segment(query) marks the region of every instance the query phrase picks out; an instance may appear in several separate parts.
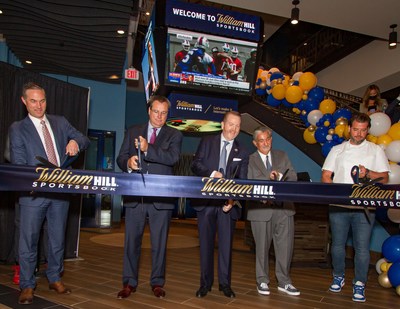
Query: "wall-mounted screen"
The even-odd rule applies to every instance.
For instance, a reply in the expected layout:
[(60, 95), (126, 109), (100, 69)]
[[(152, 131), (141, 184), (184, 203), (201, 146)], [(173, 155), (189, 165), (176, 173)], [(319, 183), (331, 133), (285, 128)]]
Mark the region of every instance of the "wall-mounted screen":
[(160, 84), (159, 79), (157, 63), (156, 58), (156, 53), (152, 28), (152, 23), (150, 23), (148, 29), (144, 42), (142, 64), (142, 69), (143, 79), (145, 91), (146, 100), (148, 100), (151, 95), (157, 90)]
[(222, 92), (231, 94), (233, 93), (246, 95), (250, 94), (252, 87), (251, 81), (256, 69), (255, 66), (246, 67), (246, 61), (256, 57), (257, 43), (190, 31), (172, 28), (168, 28), (167, 35), (167, 51), (165, 84), (181, 88), (194, 89), (211, 92)]

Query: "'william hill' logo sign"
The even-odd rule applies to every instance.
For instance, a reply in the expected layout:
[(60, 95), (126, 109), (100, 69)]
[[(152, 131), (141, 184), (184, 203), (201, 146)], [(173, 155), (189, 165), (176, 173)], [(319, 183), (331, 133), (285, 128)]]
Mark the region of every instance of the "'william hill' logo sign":
[(36, 172), (39, 173), (39, 177), (33, 182), (32, 187), (42, 187), (57, 188), (61, 189), (63, 188), (79, 190), (80, 189), (87, 190), (91, 190), (98, 191), (96, 190), (107, 191), (115, 191), (115, 188), (118, 187), (115, 177), (103, 176), (85, 175), (81, 175), (75, 174), (70, 170), (59, 169), (61, 168), (52, 169), (41, 167), (36, 168)]

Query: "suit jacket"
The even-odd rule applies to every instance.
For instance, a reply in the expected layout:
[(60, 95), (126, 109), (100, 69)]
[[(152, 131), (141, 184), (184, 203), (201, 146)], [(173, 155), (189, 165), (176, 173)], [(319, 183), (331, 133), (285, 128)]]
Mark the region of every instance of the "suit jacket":
[[(272, 169), (284, 174), (287, 169), (289, 169), (286, 180), (291, 181), (297, 181), (297, 175), (286, 153), (282, 151), (273, 149), (270, 151), (272, 164)], [(249, 201), (248, 204), (247, 215), (247, 219), (251, 221), (268, 221), (271, 219), (274, 208), (260, 201)], [(248, 179), (263, 180), (270, 180), (269, 174), (267, 174), (267, 169), (258, 152), (258, 150), (249, 156)], [(293, 216), (295, 213), (294, 204), (291, 202), (283, 202), (283, 206), (279, 203), (273, 203), (277, 206), (282, 208), (288, 216)]]
[[(20, 121), (15, 122), (11, 125), (9, 130), (10, 140), (10, 151), (11, 163), (16, 164), (34, 166), (40, 165), (40, 162), (36, 158), (37, 155), (47, 159), (45, 148), (35, 127), (31, 119), (28, 116)], [(66, 150), (66, 146), (72, 138), (78, 143), (80, 152), (84, 150), (88, 147), (90, 143), (89, 139), (70, 124), (65, 117), (56, 115), (46, 115), (53, 132), (55, 140), (55, 149), (58, 153), (61, 163), (67, 159)], [(37, 194), (34, 198), (30, 196), (25, 197), (40, 203)]]
[[(164, 124), (160, 130), (154, 144), (149, 144), (147, 154), (141, 153), (141, 160), (140, 164), (143, 174), (173, 175), (173, 167), (178, 161), (180, 157), (182, 138), (181, 132)], [(124, 172), (128, 172), (128, 161), (130, 157), (139, 154), (135, 146), (134, 140), (140, 136), (147, 138), (148, 128), (148, 123), (140, 125), (134, 125), (127, 130), (117, 159), (117, 164)], [(135, 207), (142, 202), (153, 203), (157, 209), (173, 209), (175, 198), (151, 197), (145, 198), (130, 196), (124, 196), (124, 205), (130, 207)]]
[[(213, 171), (218, 171), (220, 155), (221, 134), (216, 136), (208, 136), (203, 138), (200, 143), (191, 166), (191, 168), (195, 175), (203, 177), (209, 177)], [(228, 159), (226, 169), (226, 174), (225, 178), (238, 178), (247, 179), (248, 152), (245, 148), (241, 146), (237, 140), (234, 140)], [(205, 200), (201, 199), (202, 200), (193, 200), (192, 204), (195, 210), (200, 211), (207, 206), (222, 206), (225, 201), (218, 199), (209, 199)], [(234, 207), (230, 212), (232, 219), (239, 219), (241, 214), (240, 208)]]

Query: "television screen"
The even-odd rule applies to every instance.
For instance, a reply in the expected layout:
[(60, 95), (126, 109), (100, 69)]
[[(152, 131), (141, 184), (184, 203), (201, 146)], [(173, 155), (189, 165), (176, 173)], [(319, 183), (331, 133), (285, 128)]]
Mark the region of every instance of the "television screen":
[(255, 63), (257, 47), (257, 42), (246, 41), (172, 28), (168, 28), (167, 35), (167, 46), (166, 73), (165, 84), (182, 88), (196, 89), (204, 91), (232, 93), (248, 95), (252, 89), (252, 80), (255, 74)]
[(154, 38), (152, 28), (152, 23), (150, 22), (146, 36), (144, 42), (142, 64), (142, 69), (143, 79), (145, 91), (146, 100), (148, 100), (151, 95), (157, 91), (159, 84), (159, 77), (158, 73), (155, 49)]

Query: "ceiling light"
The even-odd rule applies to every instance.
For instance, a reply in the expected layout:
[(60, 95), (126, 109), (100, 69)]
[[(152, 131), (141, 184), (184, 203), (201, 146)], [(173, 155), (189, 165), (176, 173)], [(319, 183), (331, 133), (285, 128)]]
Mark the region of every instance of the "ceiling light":
[(113, 79), (119, 79), (119, 76), (117, 75), (112, 75), (108, 78), (111, 79), (115, 80)]
[(395, 29), (397, 26), (397, 24), (394, 24), (390, 25), (390, 27), (392, 30), (393, 31), (389, 33), (389, 47), (394, 48), (397, 46), (397, 31), (396, 33)]
[(117, 30), (117, 33), (120, 35), (122, 35), (126, 32), (123, 30)]
[(0, 14), (4, 13), (2, 12), (4, 11), (0, 10)]
[(296, 7), (298, 5), (300, 1), (298, 0), (293, 0), (292, 3), (295, 7), (293, 8), (292, 7), (291, 16), (291, 24), (298, 24), (299, 20), (299, 8)]
[(26, 60), (25, 63), (28, 64), (32, 64), (32, 61), (28, 60)]

